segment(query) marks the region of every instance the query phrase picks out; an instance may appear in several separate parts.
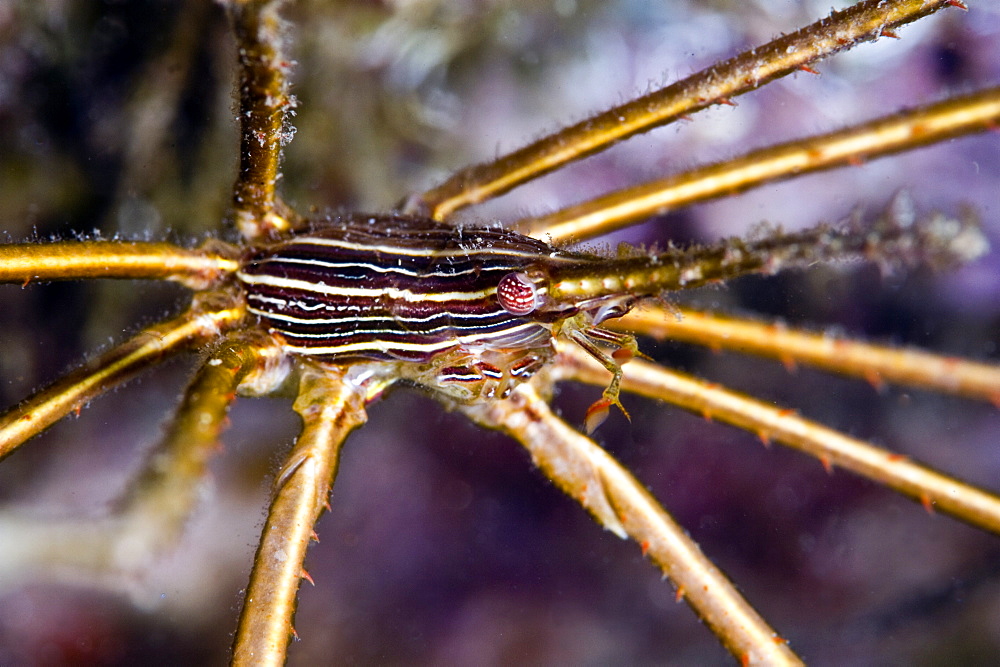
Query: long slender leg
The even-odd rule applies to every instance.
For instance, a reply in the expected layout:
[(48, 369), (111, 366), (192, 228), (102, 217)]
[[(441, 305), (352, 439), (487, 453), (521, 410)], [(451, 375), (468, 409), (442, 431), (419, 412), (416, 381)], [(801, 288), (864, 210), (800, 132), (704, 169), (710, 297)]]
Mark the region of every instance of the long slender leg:
[(308, 544), (314, 535), (313, 526), (325, 507), (338, 464), (340, 446), (351, 431), (365, 422), (364, 394), (335, 370), (307, 368), (303, 372), (299, 393), (294, 408), (302, 418), (304, 427), (290, 456), (276, 482), (276, 490), (255, 558), (233, 649), (233, 665), (283, 665), (289, 641), (294, 637), (293, 620), (297, 592), (302, 578), (307, 577), (303, 565)]
[(719, 569), (706, 558), (697, 545), (660, 505), (626, 469), (590, 439), (578, 433), (554, 415), (530, 384), (522, 384), (506, 400), (461, 408), (475, 421), (491, 428), (501, 427), (528, 449), (535, 464), (567, 494), (578, 501), (604, 526), (621, 537), (630, 536), (640, 544), (642, 549), (677, 586), (678, 592), (732, 653), (745, 664), (790, 665), (802, 664), (787, 645), (745, 600)]
[(865, 229), (836, 229), (821, 225), (804, 231), (790, 234), (772, 233), (757, 240), (728, 239), (711, 245), (683, 250), (671, 249), (665, 252), (554, 267), (548, 270), (545, 299), (551, 304), (580, 303), (590, 299), (628, 295), (635, 297), (653, 297), (662, 293), (722, 282), (753, 273), (772, 274), (782, 270), (838, 261), (860, 260), (878, 263), (885, 267), (922, 264), (938, 267), (948, 267), (977, 259), (988, 251), (989, 245), (974, 216), (967, 214), (955, 219), (935, 212), (917, 218), (891, 207)]
[(279, 15), (283, 0), (232, 0), (230, 6), (238, 44), (239, 82), (240, 168), (233, 195), (236, 223), (243, 235), (251, 239), (286, 230), (296, 223), (296, 216), (280, 199), (276, 192), (282, 148), (295, 134), (288, 123), (288, 116), (296, 101), (289, 94), (288, 74), (292, 62), (283, 52), (283, 21)]
[(788, 329), (783, 326), (683, 309), (671, 312), (659, 307), (644, 307), (621, 318), (605, 322), (605, 326), (659, 339), (668, 339), (778, 359), (787, 364), (804, 364), (841, 374), (857, 376), (875, 383), (887, 382), (916, 387), (1000, 404), (1000, 366), (940, 355), (914, 349), (899, 349), (856, 341), (819, 333)]
[(79, 409), (91, 400), (170, 356), (212, 340), (241, 321), (244, 315), (242, 307), (230, 306), (213, 310), (197, 304), (177, 318), (150, 327), (74, 372), (64, 377), (0, 416), (0, 458), (6, 456), (30, 438), (41, 432), (72, 411)]
[(152, 242), (90, 241), (32, 244), (18, 244), (0, 245), (0, 282), (25, 284), (36, 281), (67, 280), (94, 278), (157, 279), (177, 281), (193, 289), (203, 289), (216, 283), (224, 276), (235, 272), (239, 265), (234, 250), (216, 242), (210, 247), (190, 251), (168, 243)]
[[(839, 466), (899, 492), (924, 504), (980, 528), (1000, 534), (1000, 497), (913, 462), (902, 456), (849, 437), (798, 416), (793, 411), (774, 406), (719, 387), (715, 384), (680, 374), (647, 362), (633, 361), (626, 367), (622, 389), (658, 399), (757, 434), (766, 441), (772, 440), (814, 456), (828, 467)], [(560, 344), (557, 372), (560, 379), (570, 379), (599, 385), (606, 381), (604, 369), (573, 345)]]
[(869, 40), (954, 3), (947, 0), (867, 0), (804, 28), (695, 74), (664, 88), (592, 117), (491, 162), (473, 166), (458, 172), (439, 186), (413, 198), (407, 208), (425, 212), (435, 219), (446, 219), (456, 210), (498, 196), (522, 183), (606, 148), (619, 141), (673, 121), (680, 117), (750, 91), (775, 79), (796, 71), (821, 58)]
[(642, 219), (690, 204), (733, 194), (764, 184), (816, 171), (852, 164), (933, 143), (964, 134), (986, 130), (1000, 124), (1000, 87), (991, 89), (876, 120), (832, 133), (810, 137), (754, 151), (739, 157), (621, 190), (542, 216), (519, 220), (512, 226), (528, 236), (544, 237), (555, 242), (583, 240), (621, 228)]
[(115, 581), (137, 575), (159, 554), (177, 542), (190, 515), (197, 503), (210, 455), (218, 450), (218, 439), (237, 388), (252, 373), (265, 369), (277, 353), (275, 348), (265, 348), (254, 342), (231, 342), (222, 345), (200, 369), (186, 391), (184, 399), (161, 444), (152, 454), (143, 472), (109, 515), (95, 519), (76, 518), (54, 521), (10, 513), (0, 515), (1, 552), (0, 563), (10, 572), (22, 577), (25, 570), (36, 570), (47, 575), (57, 572), (70, 576)]

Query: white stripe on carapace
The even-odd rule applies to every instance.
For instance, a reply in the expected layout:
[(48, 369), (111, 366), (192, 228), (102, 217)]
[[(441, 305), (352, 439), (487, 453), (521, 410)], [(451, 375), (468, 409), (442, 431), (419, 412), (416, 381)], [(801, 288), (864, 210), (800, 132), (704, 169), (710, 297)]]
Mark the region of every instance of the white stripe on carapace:
[(286, 339), (283, 347), (292, 352), (308, 356), (342, 355), (351, 353), (372, 352), (378, 352), (390, 355), (395, 351), (407, 351), (423, 353), (444, 351), (458, 346), (467, 345), (483, 344), (491, 338), (504, 338), (518, 331), (538, 327), (537, 323), (525, 323), (525, 324), (492, 334), (482, 334), (471, 336), (463, 336), (428, 344), (399, 342), (392, 342), (381, 340), (376, 340), (337, 346), (299, 346), (288, 343), (287, 339), (297, 336), (278, 329), (272, 331), (283, 335)]
[[(355, 323), (381, 321), (395, 321), (405, 323), (425, 323), (440, 318), (449, 316), (461, 320), (483, 319), (507, 313), (501, 308), (483, 313), (458, 314), (448, 311), (439, 312), (425, 317), (404, 317), (396, 314), (370, 317), (301, 318), (248, 305), (248, 310), (253, 313), (274, 320), (278, 320), (296, 324), (319, 325), (347, 323)], [(270, 302), (282, 308), (301, 308), (300, 302), (275, 299), (255, 294), (250, 294), (247, 299), (257, 301)]]
[[(443, 326), (421, 331), (417, 333), (405, 330), (387, 329), (383, 327), (371, 329), (362, 329), (354, 328), (342, 331), (302, 332), (275, 328), (286, 336), (293, 339), (318, 339), (329, 338), (330, 340), (382, 335), (408, 337), (413, 338), (414, 336), (429, 337), (436, 333), (445, 333), (454, 332), (459, 327), (449, 326)], [(484, 331), (476, 334), (477, 339), (483, 336), (495, 336), (517, 331), (515, 327), (510, 327), (495, 331)]]
[(460, 271), (450, 272), (411, 270), (398, 266), (380, 266), (375, 264), (355, 262), (330, 261), (307, 258), (298, 258), (276, 255), (270, 257), (254, 260), (253, 265), (260, 266), (272, 262), (276, 262), (314, 266), (331, 269), (344, 268), (348, 267), (369, 269), (379, 273), (397, 273), (403, 275), (422, 278), (433, 277), (451, 278), (471, 274), (482, 273), (484, 269), (491, 271), (515, 271), (523, 268), (523, 265), (503, 265), (480, 267), (476, 266)]
[(326, 294), (344, 297), (354, 296), (375, 298), (384, 297), (412, 302), (429, 301), (433, 302), (456, 301), (470, 301), (490, 297), (496, 293), (496, 287), (489, 287), (483, 290), (470, 292), (416, 293), (408, 289), (384, 288), (376, 288), (370, 289), (346, 287), (331, 287), (310, 281), (282, 278), (266, 275), (248, 275), (237, 271), (237, 277), (243, 282), (250, 285), (266, 285), (271, 287), (296, 290), (308, 293)]
[(336, 305), (320, 301), (310, 306), (306, 304), (302, 301), (291, 298), (280, 298), (267, 296), (260, 294), (249, 293), (247, 299), (273, 304), (280, 308), (293, 307), (306, 311), (317, 311), (321, 309), (337, 312), (350, 311), (357, 312), (361, 312), (369, 310), (370, 306), (348, 303), (337, 303)]
[(537, 251), (525, 251), (507, 248), (456, 248), (447, 250), (428, 248), (409, 248), (396, 245), (373, 245), (351, 242), (340, 239), (332, 239), (320, 237), (297, 237), (286, 245), (290, 248), (300, 244), (312, 244), (347, 249), (365, 253), (378, 252), (395, 255), (414, 256), (469, 257), (474, 255), (483, 254), (495, 257), (499, 254), (517, 257), (537, 258), (546, 256), (551, 259), (569, 261), (579, 261), (579, 258), (569, 257), (560, 257), (560, 252), (555, 250), (546, 255)]

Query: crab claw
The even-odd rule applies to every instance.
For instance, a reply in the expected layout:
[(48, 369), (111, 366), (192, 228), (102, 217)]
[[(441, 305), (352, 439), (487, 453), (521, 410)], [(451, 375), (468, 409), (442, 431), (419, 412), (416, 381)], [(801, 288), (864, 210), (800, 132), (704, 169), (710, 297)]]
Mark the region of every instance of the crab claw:
[(635, 351), (626, 347), (621, 347), (614, 351), (611, 356), (619, 365), (623, 365), (635, 357)]
[(612, 406), (616, 406), (629, 421), (631, 421), (630, 416), (616, 396), (608, 396), (609, 392), (605, 392), (601, 399), (594, 402), (587, 410), (584, 420), (584, 424), (585, 430), (588, 435), (592, 434), (608, 417)]
[(603, 398), (593, 403), (587, 410), (584, 421), (585, 430), (588, 435), (592, 434), (606, 419), (610, 412), (610, 408), (613, 404), (610, 400)]

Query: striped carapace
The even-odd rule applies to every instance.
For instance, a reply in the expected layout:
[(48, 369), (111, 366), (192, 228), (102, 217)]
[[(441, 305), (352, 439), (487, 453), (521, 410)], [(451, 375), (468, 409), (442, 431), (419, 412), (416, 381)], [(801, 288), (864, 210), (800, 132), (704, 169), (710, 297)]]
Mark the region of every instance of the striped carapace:
[(262, 317), (290, 351), (328, 361), (375, 360), (427, 361), (458, 346), (467, 349), (520, 349), (545, 346), (550, 333), (546, 324), (576, 312), (570, 306), (534, 319), (512, 314), (497, 296), (497, 286), (506, 275), (528, 268), (591, 262), (588, 256), (559, 251), (543, 242), (502, 229), (474, 228), (464, 230), (425, 219), (401, 216), (356, 216), (332, 221), (273, 246), (250, 252), (237, 276), (247, 288), (248, 310)]
[[(630, 338), (602, 335), (595, 328), (607, 316), (626, 313), (635, 296), (615, 293), (579, 299), (545, 300), (548, 278), (563, 268), (600, 272), (605, 260), (598, 256), (560, 250), (541, 241), (498, 227), (455, 227), (412, 215), (349, 216), (317, 224), (283, 241), (247, 252), (237, 277), (245, 287), (248, 311), (262, 318), (287, 352), (337, 364), (364, 360), (398, 362), (400, 376), (460, 400), (506, 396), (515, 383), (527, 379), (550, 356), (553, 330), (572, 329), (572, 335), (629, 343)], [(526, 309), (500, 287), (513, 282), (515, 290), (529, 291), (531, 307)], [(614, 373), (619, 367), (593, 345), (586, 347)]]

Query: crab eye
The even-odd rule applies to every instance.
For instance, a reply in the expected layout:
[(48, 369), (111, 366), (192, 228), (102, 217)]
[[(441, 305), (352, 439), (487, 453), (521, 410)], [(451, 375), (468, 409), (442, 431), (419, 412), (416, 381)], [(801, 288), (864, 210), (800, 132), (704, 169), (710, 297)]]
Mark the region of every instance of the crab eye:
[(497, 297), (501, 306), (512, 315), (523, 316), (532, 313), (539, 305), (538, 293), (535, 286), (524, 273), (511, 273), (504, 276), (500, 281), (497, 288)]

